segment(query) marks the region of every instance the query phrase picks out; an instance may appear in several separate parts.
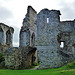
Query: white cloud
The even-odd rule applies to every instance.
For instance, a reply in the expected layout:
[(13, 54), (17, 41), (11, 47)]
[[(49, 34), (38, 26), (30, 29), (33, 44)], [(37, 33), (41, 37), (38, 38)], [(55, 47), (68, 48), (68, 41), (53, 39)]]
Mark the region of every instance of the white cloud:
[(5, 7), (4, 7), (0, 5), (0, 21), (3, 21), (13, 18), (13, 15), (11, 11)]
[(75, 12), (74, 14), (75, 6), (75, 1), (73, 0), (60, 0), (58, 3), (58, 5), (62, 15), (61, 16), (61, 20), (73, 20), (75, 17)]

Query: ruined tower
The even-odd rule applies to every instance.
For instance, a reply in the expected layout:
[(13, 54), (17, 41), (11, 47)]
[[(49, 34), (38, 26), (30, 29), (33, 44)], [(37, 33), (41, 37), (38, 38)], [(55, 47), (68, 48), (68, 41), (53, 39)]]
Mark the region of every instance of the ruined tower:
[(40, 11), (37, 15), (37, 21), (36, 28), (37, 32), (36, 30), (36, 37), (37, 35), (36, 40), (36, 45), (38, 53), (38, 60), (40, 64), (40, 68), (48, 68), (55, 67), (59, 66), (60, 61), (60, 57), (59, 57), (57, 52), (58, 50), (58, 45), (57, 36), (59, 32), (58, 27), (60, 20), (60, 11), (58, 10), (52, 10), (44, 9)]
[(24, 19), (23, 20), (23, 26), (21, 27), (20, 36), (20, 47), (30, 46), (34, 46), (35, 39), (36, 25), (36, 18), (37, 12), (30, 6), (28, 6), (27, 13)]

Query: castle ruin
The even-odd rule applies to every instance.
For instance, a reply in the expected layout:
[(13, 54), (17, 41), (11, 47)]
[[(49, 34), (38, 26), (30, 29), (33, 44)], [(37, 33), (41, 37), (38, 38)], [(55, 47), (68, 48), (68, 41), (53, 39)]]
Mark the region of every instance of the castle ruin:
[[(22, 68), (20, 67), (27, 68), (29, 66), (34, 64), (38, 62), (39, 63), (40, 63), (39, 69), (48, 68), (53, 68), (60, 67), (68, 63), (69, 62), (73, 61), (75, 58), (75, 38), (74, 40), (75, 36), (75, 20), (71, 21), (60, 21), (60, 16), (61, 14), (59, 10), (55, 10), (43, 9), (37, 14), (37, 12), (30, 6), (28, 6), (27, 13), (24, 19), (23, 20), (23, 26), (21, 28), (19, 37), (20, 39), (19, 43), (19, 47), (12, 47), (12, 40), (11, 42), (12, 38), (10, 34), (9, 36), (9, 38), (7, 34), (7, 38), (6, 41), (2, 38), (3, 36), (3, 32), (2, 25), (0, 25), (0, 41), (1, 45), (6, 42), (6, 44), (10, 46), (5, 50), (5, 64), (9, 69), (11, 66), (15, 69)], [(13, 32), (13, 28), (9, 27), (9, 29), (10, 30), (12, 34)], [(5, 32), (6, 34), (8, 30), (4, 29)], [(6, 36), (3, 37), (5, 38), (6, 38)], [(9, 34), (11, 33), (8, 32)], [(0, 49), (1, 51), (1, 46)]]

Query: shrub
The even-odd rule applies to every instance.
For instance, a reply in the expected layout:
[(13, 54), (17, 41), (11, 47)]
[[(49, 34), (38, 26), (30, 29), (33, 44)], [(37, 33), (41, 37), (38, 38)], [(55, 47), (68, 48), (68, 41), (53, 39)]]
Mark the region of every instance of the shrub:
[(0, 55), (0, 69), (5, 67), (4, 56), (1, 52)]
[(0, 64), (3, 60), (4, 62), (4, 56), (1, 52), (0, 54)]
[(71, 62), (73, 63), (69, 63), (68, 62), (67, 67), (71, 69), (75, 69), (75, 61)]
[(41, 63), (36, 63), (32, 66), (39, 66), (40, 64)]

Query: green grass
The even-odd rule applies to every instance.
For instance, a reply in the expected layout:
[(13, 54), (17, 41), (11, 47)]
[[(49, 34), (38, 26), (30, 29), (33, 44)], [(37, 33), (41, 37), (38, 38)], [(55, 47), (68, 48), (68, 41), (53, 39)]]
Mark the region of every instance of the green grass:
[(67, 64), (67, 65), (60, 68), (50, 69), (36, 70), (0, 70), (0, 75), (75, 75), (75, 62), (74, 62)]

